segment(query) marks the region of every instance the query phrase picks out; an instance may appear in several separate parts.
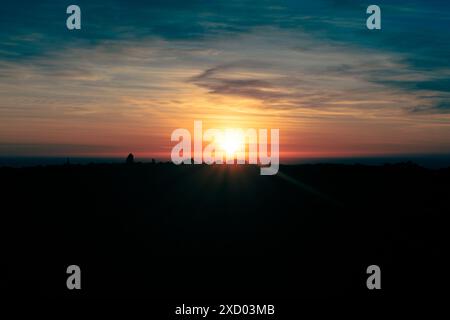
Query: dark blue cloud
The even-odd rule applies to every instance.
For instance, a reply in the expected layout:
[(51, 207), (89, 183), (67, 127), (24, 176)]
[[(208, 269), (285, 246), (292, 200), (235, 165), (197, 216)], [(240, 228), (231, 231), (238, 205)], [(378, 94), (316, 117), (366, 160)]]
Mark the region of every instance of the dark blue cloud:
[[(260, 0), (256, 1), (234, 0), (156, 0), (148, 1), (126, 0), (104, 1), (88, 0), (66, 1), (18, 1), (3, 3), (0, 15), (0, 32), (2, 49), (17, 55), (29, 55), (50, 48), (66, 44), (76, 39), (83, 40), (87, 43), (111, 39), (157, 36), (169, 39), (186, 39), (205, 36), (225, 32), (244, 32), (250, 28), (258, 26), (273, 26), (283, 28), (307, 30), (317, 36), (364, 46), (374, 46), (408, 53), (413, 51), (430, 56), (431, 64), (437, 66), (444, 62), (440, 58), (450, 50), (448, 38), (450, 34), (449, 21), (450, 3), (445, 1), (376, 1), (382, 8), (383, 31), (370, 33), (365, 27), (365, 10), (371, 2), (365, 1), (336, 1)], [(76, 3), (82, 8), (83, 26), (82, 31), (70, 32), (65, 29), (66, 6)], [(32, 46), (19, 42), (22, 38), (31, 34), (40, 34), (43, 38)], [(17, 45), (15, 53), (12, 46)], [(421, 66), (420, 60), (411, 60), (417, 62)]]

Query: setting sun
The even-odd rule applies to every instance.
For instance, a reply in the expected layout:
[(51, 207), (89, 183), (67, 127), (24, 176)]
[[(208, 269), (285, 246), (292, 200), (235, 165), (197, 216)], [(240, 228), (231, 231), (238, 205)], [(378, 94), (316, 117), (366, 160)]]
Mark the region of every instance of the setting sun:
[(244, 138), (242, 134), (240, 132), (232, 130), (227, 130), (225, 134), (222, 137), (222, 138), (217, 141), (220, 148), (228, 155), (233, 155), (243, 147), (244, 143)]

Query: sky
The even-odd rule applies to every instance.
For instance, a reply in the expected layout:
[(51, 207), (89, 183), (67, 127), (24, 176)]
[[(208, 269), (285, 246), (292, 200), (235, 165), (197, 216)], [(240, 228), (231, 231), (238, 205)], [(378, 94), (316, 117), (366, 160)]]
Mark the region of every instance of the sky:
[[(270, 0), (249, 1), (241, 0), (75, 1), (16, 1), (2, 3), (0, 14), (0, 156), (124, 156), (131, 151), (138, 156), (168, 159), (173, 144), (170, 140), (171, 132), (178, 128), (193, 129), (193, 120), (202, 120), (205, 128), (280, 128), (281, 161), (316, 157), (346, 157), (409, 154), (450, 154), (450, 1), (392, 1)], [(81, 30), (69, 31), (66, 27), (66, 7), (75, 3), (81, 7)], [(366, 9), (371, 3), (381, 7), (382, 30), (368, 30)]]

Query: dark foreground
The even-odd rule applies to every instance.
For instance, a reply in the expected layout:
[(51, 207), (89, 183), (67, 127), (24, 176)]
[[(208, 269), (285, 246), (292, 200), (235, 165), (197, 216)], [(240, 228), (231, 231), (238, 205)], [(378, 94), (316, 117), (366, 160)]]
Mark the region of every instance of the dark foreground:
[[(283, 299), (361, 297), (437, 297), (445, 289), (442, 281), (446, 278), (444, 238), (448, 228), (443, 222), (450, 211), (450, 170), (431, 171), (409, 164), (374, 167), (334, 165), (306, 165), (281, 167), (278, 176), (260, 176), (257, 167), (213, 166), (176, 166), (168, 164), (134, 164), (39, 167), (18, 169), (0, 168), (2, 204), (1, 217), (2, 245), (6, 247), (0, 264), (6, 269), (2, 281), (3, 292), (13, 297), (150, 298), (180, 303), (211, 300), (229, 303), (260, 301), (270, 304)], [(82, 291), (69, 291), (66, 287), (66, 267), (72, 264), (80, 265), (82, 272)], [(382, 291), (369, 291), (366, 286), (366, 268), (373, 264), (380, 265), (382, 273)]]

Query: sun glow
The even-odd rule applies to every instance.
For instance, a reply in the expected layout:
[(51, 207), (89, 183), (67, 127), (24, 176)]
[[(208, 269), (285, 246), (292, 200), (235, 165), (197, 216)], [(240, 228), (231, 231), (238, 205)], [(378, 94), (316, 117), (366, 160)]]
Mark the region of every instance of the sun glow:
[(231, 130), (227, 130), (225, 134), (216, 142), (218, 142), (218, 146), (228, 155), (234, 155), (234, 154), (242, 149), (244, 145), (244, 138), (241, 132)]

